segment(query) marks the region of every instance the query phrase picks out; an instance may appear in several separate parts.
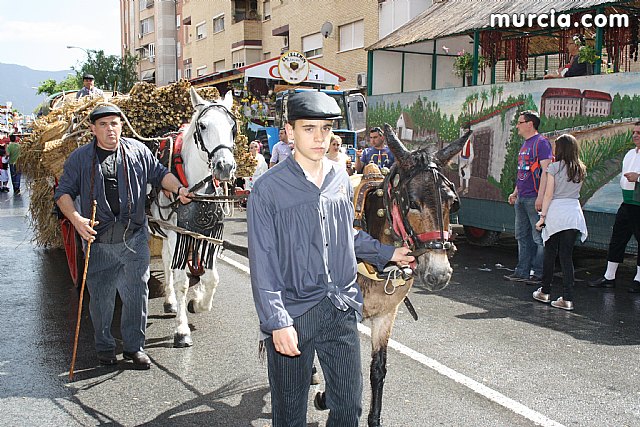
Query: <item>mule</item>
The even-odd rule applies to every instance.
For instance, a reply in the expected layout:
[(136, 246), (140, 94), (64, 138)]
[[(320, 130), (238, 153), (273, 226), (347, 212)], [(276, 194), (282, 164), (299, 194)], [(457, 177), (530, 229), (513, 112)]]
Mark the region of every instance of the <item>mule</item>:
[[(232, 181), (235, 175), (234, 144), (237, 131), (237, 123), (231, 111), (233, 100), (231, 91), (222, 99), (212, 102), (206, 101), (191, 87), (190, 98), (195, 111), (189, 124), (184, 133), (181, 154), (184, 173), (189, 190), (198, 194), (221, 195), (219, 183)], [(221, 247), (169, 230), (163, 230), (162, 260), (164, 269), (165, 313), (176, 313), (176, 324), (174, 332), (174, 347), (188, 347), (193, 344), (186, 311), (193, 313), (210, 311), (219, 279), (215, 261)], [(222, 221), (227, 213), (221, 201), (196, 201), (183, 205), (172, 196), (159, 192), (156, 203), (152, 205), (152, 215), (170, 223), (200, 234), (218, 239), (222, 237), (223, 226)], [(194, 296), (187, 304), (186, 300), (190, 282), (193, 286)], [(186, 266), (192, 271), (187, 275)]]
[[(396, 160), (390, 171), (378, 186), (376, 191), (369, 191), (365, 197), (362, 220), (358, 224), (373, 237), (386, 244), (408, 246), (416, 258), (410, 273), (398, 269), (397, 280), (389, 281), (368, 273), (359, 266), (357, 281), (362, 291), (364, 300), (363, 316), (371, 322), (372, 359), (370, 369), (371, 400), (368, 421), (370, 427), (379, 426), (382, 406), (383, 386), (387, 371), (386, 364), (388, 343), (399, 306), (403, 301), (417, 320), (417, 315), (406, 298), (414, 282), (432, 291), (444, 289), (449, 283), (452, 273), (449, 257), (455, 252), (455, 246), (449, 240), (449, 214), (457, 210), (459, 200), (454, 184), (444, 176), (442, 169), (462, 148), (472, 131), (434, 153), (425, 148), (410, 152), (397, 137), (389, 125), (384, 124), (386, 141)], [(324, 393), (317, 393), (315, 400), (316, 408), (325, 409)]]

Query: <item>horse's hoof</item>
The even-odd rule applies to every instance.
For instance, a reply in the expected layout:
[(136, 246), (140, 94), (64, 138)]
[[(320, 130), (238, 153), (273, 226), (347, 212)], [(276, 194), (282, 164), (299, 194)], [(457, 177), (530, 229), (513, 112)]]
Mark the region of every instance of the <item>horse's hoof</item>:
[(180, 348), (191, 347), (193, 344), (192, 340), (190, 335), (182, 334), (176, 334), (178, 333), (174, 334), (174, 348)]
[(317, 410), (321, 410), (322, 411), (327, 410), (325, 394), (324, 392), (317, 392), (314, 399), (314, 405)]
[(315, 366), (314, 366), (312, 370), (312, 374), (310, 384), (313, 385), (319, 385), (321, 381), (320, 375), (319, 375)]
[(173, 314), (177, 313), (177, 304), (168, 303), (164, 303), (163, 305), (164, 313), (169, 314)]
[(191, 313), (196, 313), (195, 309), (194, 300), (190, 300), (187, 305), (187, 310)]

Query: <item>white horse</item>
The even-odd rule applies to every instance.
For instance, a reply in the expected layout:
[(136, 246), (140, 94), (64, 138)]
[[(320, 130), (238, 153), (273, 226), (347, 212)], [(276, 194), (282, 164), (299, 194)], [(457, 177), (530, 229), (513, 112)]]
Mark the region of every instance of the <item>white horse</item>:
[[(237, 127), (235, 118), (231, 112), (233, 100), (231, 92), (215, 102), (208, 102), (198, 95), (195, 89), (191, 88), (190, 95), (195, 112), (183, 136), (182, 156), (185, 174), (190, 190), (199, 194), (220, 195), (218, 182), (233, 180), (236, 167), (233, 152)], [(162, 230), (167, 236), (163, 240), (162, 255), (165, 277), (165, 296), (164, 313), (176, 313), (176, 327), (174, 333), (174, 347), (187, 347), (192, 345), (186, 309), (193, 313), (210, 311), (219, 278), (215, 263), (220, 247), (168, 230)], [(185, 206), (176, 201), (173, 196), (169, 197), (159, 191), (157, 202), (152, 205), (153, 216), (198, 233), (219, 239), (222, 237), (222, 220), (225, 215), (222, 202), (193, 201)], [(190, 280), (185, 269), (188, 265), (193, 273), (199, 270), (199, 279), (192, 274), (191, 281), (197, 283), (193, 288), (195, 295), (187, 304), (186, 298)]]

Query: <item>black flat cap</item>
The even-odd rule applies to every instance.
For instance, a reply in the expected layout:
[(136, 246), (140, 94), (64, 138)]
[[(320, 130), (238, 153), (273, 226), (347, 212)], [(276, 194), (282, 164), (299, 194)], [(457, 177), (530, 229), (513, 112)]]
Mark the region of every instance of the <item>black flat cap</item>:
[(335, 100), (325, 93), (316, 91), (307, 91), (293, 94), (289, 96), (287, 105), (288, 117), (289, 122), (300, 119), (319, 120), (331, 120), (343, 118), (340, 108)]
[(120, 117), (124, 119), (124, 115), (120, 109), (116, 105), (112, 104), (100, 104), (93, 109), (90, 114), (89, 117), (91, 123), (95, 123), (96, 120), (102, 117), (110, 116), (115, 115)]
[(88, 73), (83, 75), (83, 80), (95, 80), (94, 76), (92, 74), (88, 74)]

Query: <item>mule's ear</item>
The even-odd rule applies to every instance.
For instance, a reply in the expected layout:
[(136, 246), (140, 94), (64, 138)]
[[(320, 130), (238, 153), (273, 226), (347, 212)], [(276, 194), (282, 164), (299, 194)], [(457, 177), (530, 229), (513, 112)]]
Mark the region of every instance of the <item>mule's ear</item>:
[(225, 95), (222, 101), (222, 105), (230, 111), (231, 111), (233, 104), (233, 95), (232, 90), (229, 90)]
[(465, 143), (470, 137), (473, 131), (469, 128), (466, 133), (461, 137), (453, 142), (442, 148), (442, 149), (435, 153), (434, 157), (438, 161), (443, 165), (449, 162), (457, 153), (461, 151)]
[(199, 95), (194, 87), (190, 87), (190, 94), (192, 106), (195, 108), (197, 108), (204, 105), (207, 102)]
[(385, 123), (384, 128), (385, 138), (387, 145), (393, 154), (397, 161), (402, 165), (406, 160), (410, 158), (410, 152), (403, 144), (399, 139), (389, 124)]

